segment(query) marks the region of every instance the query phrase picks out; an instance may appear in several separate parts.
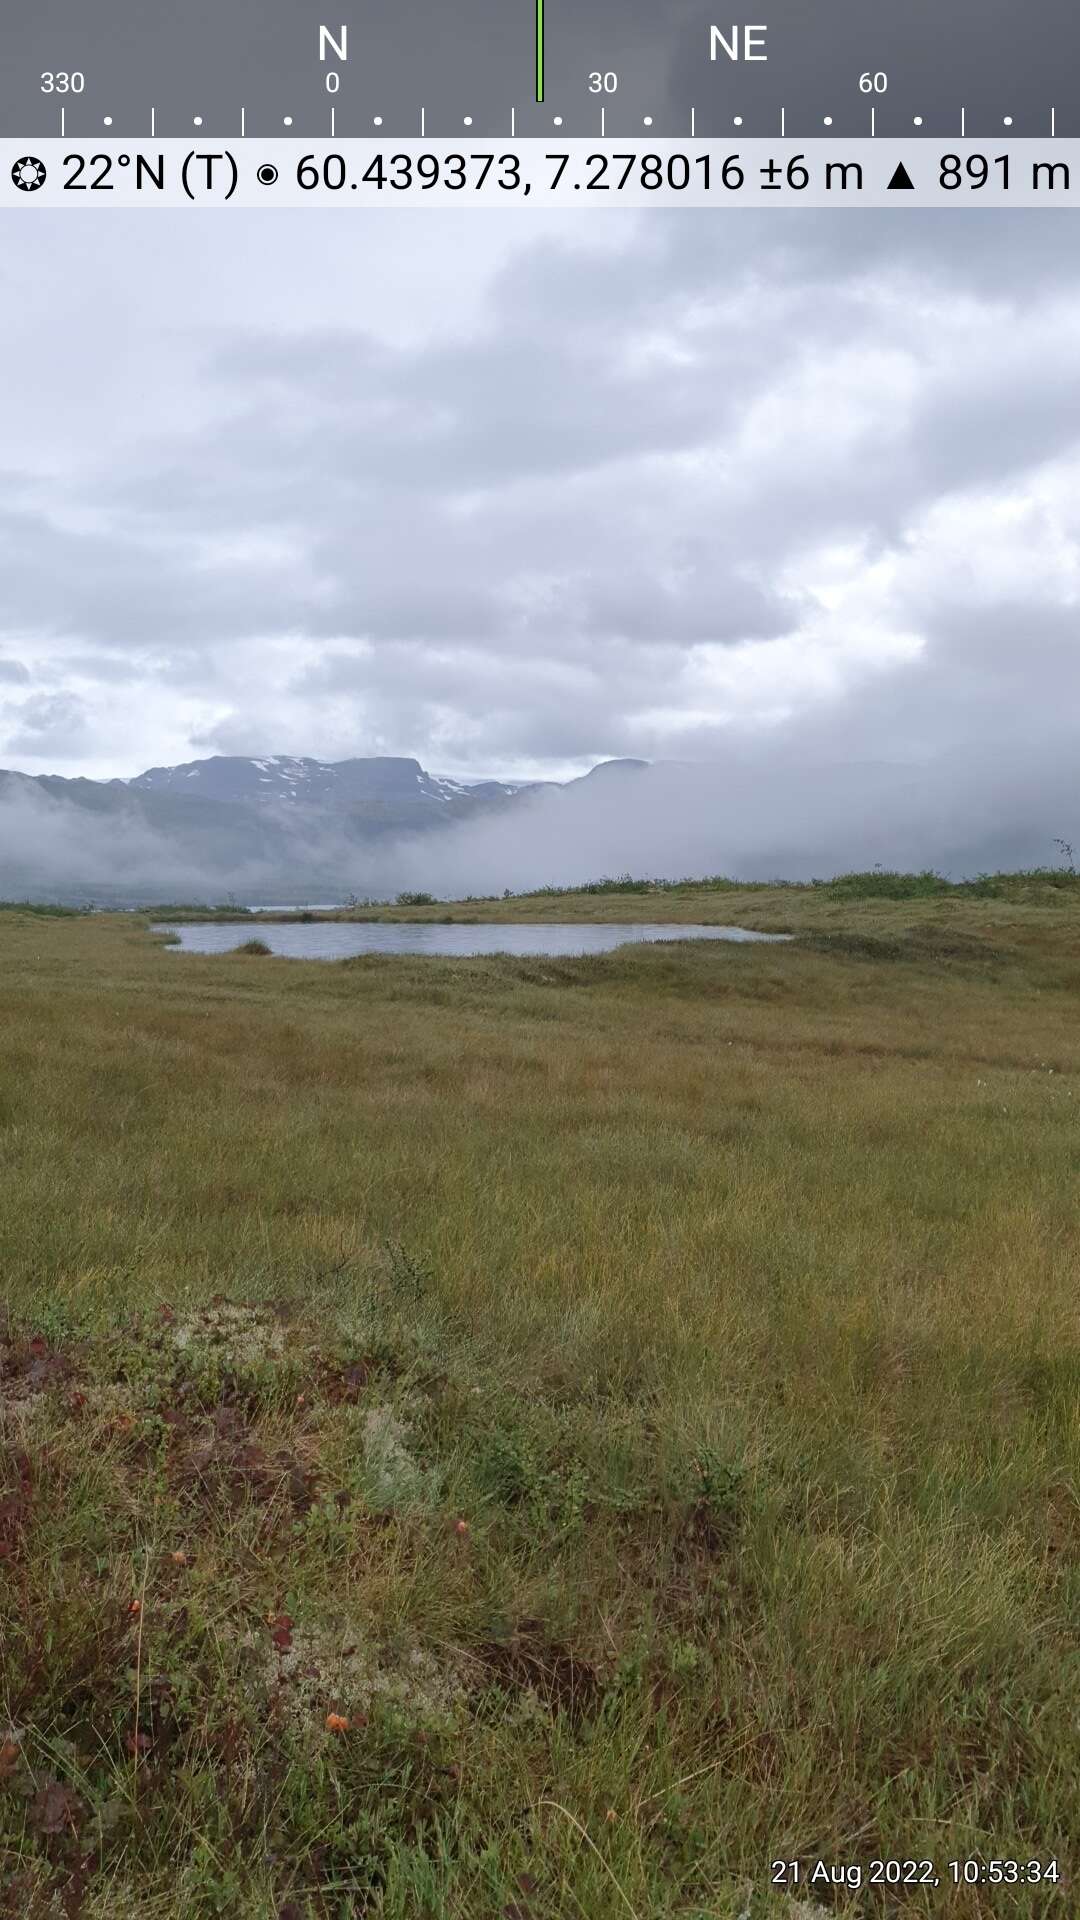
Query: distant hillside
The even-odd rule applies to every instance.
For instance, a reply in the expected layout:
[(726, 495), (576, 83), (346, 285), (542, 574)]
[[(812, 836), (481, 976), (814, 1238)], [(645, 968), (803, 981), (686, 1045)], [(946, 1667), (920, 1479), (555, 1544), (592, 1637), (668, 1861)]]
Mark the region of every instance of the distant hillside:
[(388, 830), (411, 830), (471, 816), (480, 808), (499, 805), (525, 789), (526, 783), (512, 784), (490, 780), (470, 784), (431, 775), (414, 758), (376, 757), (329, 763), (306, 757), (276, 756), (261, 757), (217, 756), (175, 767), (155, 767), (122, 784), (128, 794), (166, 796), (182, 804), (206, 802), (272, 811), (284, 806), (300, 811), (316, 810), (346, 821), (363, 837)]
[[(146, 898), (163, 866), (187, 875), (200, 898), (202, 874), (235, 873), (237, 898), (264, 896), (268, 887), (283, 900), (349, 892), (356, 881), (356, 856), (390, 838), (423, 834), (510, 811), (526, 796), (559, 783), (453, 780), (428, 773), (415, 759), (379, 756), (327, 762), (304, 756), (215, 756), (174, 767), (154, 767), (128, 779), (96, 781), (0, 770), (0, 798), (4, 828), (0, 854), (0, 894), (104, 902)], [(586, 780), (646, 763), (614, 760), (592, 769)], [(49, 884), (44, 888), (35, 847), (49, 847)], [(118, 856), (116, 864), (100, 855), (104, 827)]]

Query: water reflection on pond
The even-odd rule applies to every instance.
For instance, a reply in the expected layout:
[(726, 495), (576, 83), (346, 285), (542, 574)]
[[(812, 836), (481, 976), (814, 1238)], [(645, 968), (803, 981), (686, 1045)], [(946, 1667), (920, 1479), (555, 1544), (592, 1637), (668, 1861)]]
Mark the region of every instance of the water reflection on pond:
[(573, 956), (605, 952), (629, 942), (703, 939), (741, 942), (786, 940), (788, 935), (759, 933), (735, 927), (635, 923), (615, 924), (490, 923), (479, 925), (406, 922), (297, 924), (240, 922), (156, 926), (153, 931), (175, 933), (180, 939), (173, 951), (220, 955), (255, 937), (266, 943), (274, 954), (297, 958), (335, 960), (366, 953), (423, 954), (458, 957), (503, 953), (525, 956)]

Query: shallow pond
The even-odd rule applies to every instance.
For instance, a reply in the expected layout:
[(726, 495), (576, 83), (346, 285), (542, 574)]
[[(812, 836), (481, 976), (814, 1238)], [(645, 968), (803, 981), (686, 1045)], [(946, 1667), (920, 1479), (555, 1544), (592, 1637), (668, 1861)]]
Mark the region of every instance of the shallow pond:
[(608, 951), (629, 942), (701, 939), (743, 942), (786, 940), (790, 935), (757, 933), (740, 928), (693, 925), (526, 923), (444, 924), (410, 922), (352, 923), (253, 923), (249, 921), (156, 926), (154, 932), (176, 932), (180, 943), (171, 950), (219, 955), (257, 936), (276, 954), (296, 958), (335, 960), (367, 953), (425, 954), (458, 957), (500, 953), (519, 955), (574, 956)]

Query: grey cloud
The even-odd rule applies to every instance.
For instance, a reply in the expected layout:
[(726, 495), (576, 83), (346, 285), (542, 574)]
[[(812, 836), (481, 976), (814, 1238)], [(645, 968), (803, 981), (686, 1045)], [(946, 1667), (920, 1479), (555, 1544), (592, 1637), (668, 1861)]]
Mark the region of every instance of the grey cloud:
[[(568, 844), (590, 866), (829, 860), (829, 848), (968, 848), (1040, 838), (1070, 805), (1068, 757), (1053, 728), (1080, 700), (1072, 579), (1080, 579), (1080, 528), (1070, 520), (1068, 464), (1080, 456), (1080, 277), (1054, 214), (663, 214), (585, 220), (512, 247), (475, 315), (442, 328), (439, 279), (431, 279), (426, 333), (394, 342), (331, 221), (303, 325), (280, 326), (281, 229), (249, 225), (248, 264), (264, 288), (265, 317), (190, 329), (141, 287), (146, 336), (177, 342), (174, 380), (191, 398), (187, 424), (156, 432), (155, 389), (127, 422), (123, 458), (79, 437), (46, 485), (31, 440), (7, 450), (7, 506), (0, 515), (0, 622), (35, 668), (3, 675), (28, 696), (8, 717), (7, 757), (92, 759), (97, 713), (82, 683), (131, 715), (129, 772), (202, 746), (235, 751), (400, 752), (474, 771), (545, 770), (617, 753), (704, 761), (702, 803), (724, 832), (686, 837), (668, 774), (652, 788), (652, 819), (585, 811)], [(508, 884), (563, 856), (565, 810), (538, 816), (534, 852), (463, 837), (456, 872), (510, 862)], [(1050, 560), (994, 523), (984, 498), (1033, 502), (1041, 487), (1052, 498), (1038, 526)], [(468, 273), (469, 216), (431, 214), (400, 225), (400, 247), (423, 253), (427, 220), (460, 237), (460, 272)], [(193, 276), (205, 276), (228, 237), (191, 223), (174, 227)], [(181, 738), (138, 737), (137, 716), (175, 709)], [(12, 246), (32, 292), (37, 238), (12, 230)], [(988, 788), (981, 761), (993, 742), (996, 786)], [(1009, 538), (1012, 571), (994, 572)]]
[(64, 759), (84, 747), (88, 738), (87, 716), (83, 703), (71, 695), (62, 693), (53, 695), (37, 695), (26, 700), (12, 710), (14, 725), (5, 735), (4, 750), (11, 755), (53, 753)]

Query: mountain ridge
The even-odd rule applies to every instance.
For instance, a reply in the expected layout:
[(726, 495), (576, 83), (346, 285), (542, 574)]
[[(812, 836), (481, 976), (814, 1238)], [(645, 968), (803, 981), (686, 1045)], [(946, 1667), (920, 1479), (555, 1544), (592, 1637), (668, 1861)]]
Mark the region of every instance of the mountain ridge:
[[(222, 755), (103, 780), (0, 769), (0, 804), (6, 811), (0, 857), (0, 891), (39, 886), (33, 850), (43, 830), (70, 850), (70, 864), (62, 857), (51, 887), (57, 898), (148, 898), (142, 876), (158, 871), (163, 854), (199, 887), (201, 874), (235, 872), (238, 892), (351, 890), (358, 859), (390, 841), (420, 836), (515, 809), (540, 791), (564, 790), (648, 763), (617, 760), (602, 762), (571, 782), (464, 780), (430, 774), (414, 757), (373, 756), (327, 761), (308, 756), (266, 754), (255, 756)], [(88, 869), (84, 830), (105, 825), (112, 831), (113, 871), (104, 875)], [(131, 877), (120, 883), (113, 876), (121, 871)]]

